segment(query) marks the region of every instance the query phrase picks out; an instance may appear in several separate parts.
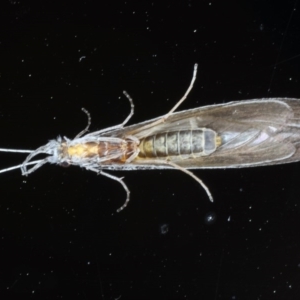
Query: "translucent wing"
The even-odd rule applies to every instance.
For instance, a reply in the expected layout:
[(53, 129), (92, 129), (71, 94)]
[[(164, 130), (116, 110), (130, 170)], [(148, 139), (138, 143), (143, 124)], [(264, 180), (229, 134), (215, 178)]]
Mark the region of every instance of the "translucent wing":
[[(300, 100), (296, 99), (272, 98), (270, 99), (262, 99), (232, 102), (226, 104), (207, 106), (175, 113), (168, 118), (165, 122), (157, 125), (151, 126), (154, 121), (161, 118), (158, 118), (124, 128), (124, 129), (109, 133), (113, 136), (123, 137), (127, 135), (133, 135), (139, 138), (163, 132), (202, 128), (208, 128), (214, 130), (221, 139), (221, 144), (216, 151), (207, 156), (195, 157), (193, 156), (183, 159), (178, 156), (167, 158), (180, 166), (187, 168), (227, 168), (248, 167), (260, 165), (269, 165), (290, 162), (300, 160), (300, 154), (298, 150), (300, 139)], [(147, 159), (137, 159), (133, 163), (147, 167), (148, 163)], [(158, 158), (155, 164), (159, 164), (163, 158)]]

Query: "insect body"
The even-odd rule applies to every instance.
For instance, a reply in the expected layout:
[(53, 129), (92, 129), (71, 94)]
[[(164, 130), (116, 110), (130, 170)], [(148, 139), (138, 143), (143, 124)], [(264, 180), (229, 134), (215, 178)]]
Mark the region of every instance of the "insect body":
[(181, 156), (182, 158), (186, 157), (191, 156), (195, 157), (208, 155), (215, 151), (220, 142), (218, 138), (218, 141), (216, 132), (210, 129), (202, 128), (204, 129), (174, 131), (158, 133), (154, 135), (144, 138), (140, 141), (139, 152), (139, 157), (156, 157)]
[[(106, 170), (178, 169), (189, 175), (202, 185), (211, 201), (213, 201), (212, 195), (204, 183), (188, 169), (217, 168), (237, 168), (281, 164), (300, 161), (300, 99), (279, 98), (259, 99), (231, 102), (223, 104), (207, 106), (178, 112), (174, 112), (185, 99), (191, 90), (196, 79), (197, 65), (195, 65), (192, 80), (188, 89), (185, 94), (173, 108), (164, 116), (137, 124), (124, 127), (134, 113), (134, 105), (130, 96), (124, 92), (131, 105), (131, 111), (122, 124), (87, 134), (91, 121), (89, 113), (84, 109), (88, 117), (88, 126), (72, 140), (65, 137), (52, 140), (47, 144), (35, 150), (0, 149), (4, 152), (17, 152), (30, 153), (21, 165), (0, 170), (0, 174), (20, 167), (23, 175), (28, 175), (46, 163), (55, 163), (61, 165), (76, 165), (103, 175), (120, 182), (127, 194), (126, 202), (117, 211), (124, 209), (128, 204), (130, 191), (122, 179), (106, 172)], [(49, 155), (43, 159), (32, 162), (32, 158), (42, 153)]]

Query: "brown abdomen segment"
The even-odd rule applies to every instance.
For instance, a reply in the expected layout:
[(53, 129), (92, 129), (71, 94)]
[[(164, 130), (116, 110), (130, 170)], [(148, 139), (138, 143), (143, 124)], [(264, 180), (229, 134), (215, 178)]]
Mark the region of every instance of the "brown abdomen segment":
[(185, 130), (159, 133), (145, 138), (140, 140), (139, 150), (140, 148), (139, 157), (145, 158), (175, 156), (181, 156), (179, 155), (188, 156), (186, 155), (203, 156), (208, 155), (215, 151), (219, 143), (219, 139), (216, 134), (216, 132), (210, 129), (202, 128), (203, 129), (189, 130)]

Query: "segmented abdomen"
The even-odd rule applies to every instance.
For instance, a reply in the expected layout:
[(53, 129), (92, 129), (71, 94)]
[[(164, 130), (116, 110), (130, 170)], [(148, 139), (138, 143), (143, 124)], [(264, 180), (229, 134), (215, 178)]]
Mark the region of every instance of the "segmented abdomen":
[(168, 132), (164, 132), (149, 136), (145, 138), (140, 140), (139, 150), (140, 148), (139, 156), (146, 158), (157, 157), (178, 156), (182, 155), (184, 156), (188, 155), (201, 156), (208, 155), (216, 150), (218, 143), (218, 138), (215, 131), (210, 129), (202, 128), (203, 129), (189, 130), (185, 130)]

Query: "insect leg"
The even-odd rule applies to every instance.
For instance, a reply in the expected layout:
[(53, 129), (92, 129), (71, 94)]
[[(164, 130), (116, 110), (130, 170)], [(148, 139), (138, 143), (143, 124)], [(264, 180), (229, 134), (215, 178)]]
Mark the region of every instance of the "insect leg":
[(130, 103), (131, 109), (129, 115), (127, 117), (120, 126), (121, 128), (124, 127), (124, 126), (130, 119), (133, 115), (134, 113), (134, 105), (133, 100), (130, 96), (126, 91), (123, 91), (123, 94), (126, 96)]
[(127, 162), (127, 164), (131, 162), (138, 156), (139, 152), (139, 150), (135, 151), (131, 154), (131, 155), (125, 162), (126, 164)]
[(84, 108), (82, 108), (82, 112), (83, 110), (84, 114), (85, 112), (88, 118), (88, 123), (85, 129), (80, 132), (78, 132), (80, 133), (76, 135), (74, 139), (76, 139), (83, 135), (88, 131), (91, 124), (91, 117), (89, 112)]
[(123, 210), (128, 204), (130, 200), (130, 191), (126, 184), (125, 183), (122, 179), (123, 179), (105, 172), (92, 167), (86, 167), (87, 170), (90, 170), (95, 172), (98, 174), (105, 176), (118, 182), (121, 184), (126, 192), (127, 196), (125, 201), (123, 205), (119, 208), (118, 207), (117, 212), (119, 212)]
[(151, 127), (158, 124), (165, 122), (168, 117), (179, 107), (181, 103), (185, 100), (192, 89), (195, 81), (196, 79), (198, 64), (195, 64), (192, 78), (191, 82), (187, 90), (183, 96), (169, 112), (164, 116), (160, 119), (156, 121), (151, 124)]
[(213, 198), (211, 193), (210, 193), (209, 189), (200, 178), (199, 178), (190, 171), (189, 170), (182, 167), (174, 163), (169, 161), (165, 161), (164, 164), (167, 164), (185, 173), (190, 176), (200, 184), (206, 192), (208, 196), (210, 201), (213, 202)]
[(124, 126), (130, 119), (133, 116), (134, 112), (134, 106), (132, 98), (129, 95), (126, 91), (123, 91), (123, 93), (129, 101), (130, 105), (130, 110), (129, 114), (124, 121), (120, 124), (106, 128), (93, 132), (90, 133), (85, 136), (88, 136), (101, 135), (110, 131), (123, 128)]
[(131, 135), (127, 136), (126, 135), (126, 140), (129, 140), (133, 142), (134, 146), (133, 150), (127, 153), (131, 155), (126, 159), (125, 163), (127, 163), (127, 164), (133, 161), (138, 155), (140, 151), (140, 149), (138, 147), (139, 143), (140, 145), (140, 141), (137, 137)]
[(185, 100), (192, 89), (195, 81), (196, 79), (198, 64), (195, 64), (194, 67), (192, 79), (190, 84), (187, 90), (183, 96), (176, 104), (163, 118), (163, 122), (179, 107), (181, 103)]
[(37, 169), (44, 165), (45, 164), (50, 162), (51, 158), (48, 157), (42, 160), (36, 161), (33, 162), (34, 164), (35, 162), (35, 166), (29, 169), (28, 170), (27, 166), (32, 164), (32, 162), (25, 162), (23, 163), (21, 167), (22, 175), (24, 175), (29, 176), (27, 175), (33, 172)]
[(126, 192), (127, 196), (125, 201), (123, 205), (119, 208), (118, 207), (117, 212), (119, 212), (123, 210), (128, 204), (130, 200), (130, 191), (126, 184), (125, 183), (122, 179), (118, 177), (102, 171), (100, 171), (100, 174), (117, 181), (121, 184)]
[(198, 64), (195, 64), (194, 67), (192, 79), (190, 84), (187, 90), (183, 96), (169, 112), (165, 115), (159, 119), (155, 121), (140, 128), (139, 129), (139, 130), (143, 129), (150, 128), (166, 121), (166, 120), (179, 106), (185, 100), (192, 89), (195, 81), (196, 79)]

